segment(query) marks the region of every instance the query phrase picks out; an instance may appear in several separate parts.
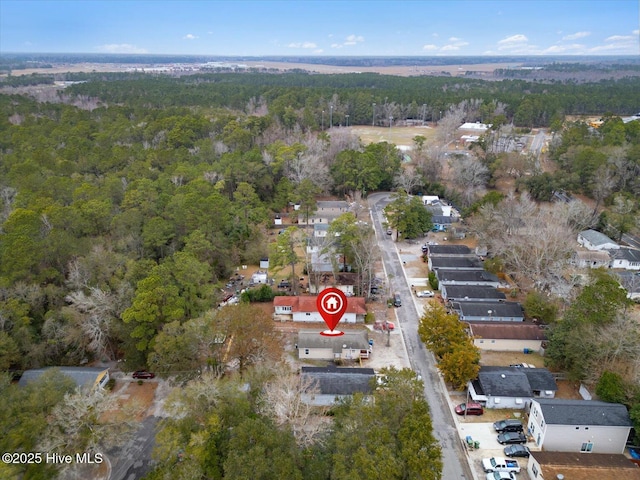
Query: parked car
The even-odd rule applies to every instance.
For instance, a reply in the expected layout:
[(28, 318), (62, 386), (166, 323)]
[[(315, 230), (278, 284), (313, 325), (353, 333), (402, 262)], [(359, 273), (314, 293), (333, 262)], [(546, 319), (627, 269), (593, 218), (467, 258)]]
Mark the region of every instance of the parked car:
[(523, 433), (519, 432), (506, 432), (498, 435), (497, 438), (498, 443), (503, 444), (525, 444), (527, 441), (527, 437)]
[(132, 377), (135, 379), (151, 379), (155, 378), (155, 374), (152, 372), (147, 371), (143, 370), (141, 370), (133, 372)]
[(387, 331), (388, 330), (390, 331), (395, 329), (395, 326), (393, 322), (389, 322), (377, 321), (374, 324), (374, 329), (377, 330)]
[(512, 457), (517, 457), (528, 458), (530, 455), (530, 451), (528, 447), (524, 445), (518, 444), (512, 444), (514, 445), (509, 445), (504, 448), (504, 452), (505, 456)]
[(402, 305), (401, 297), (399, 293), (395, 293), (393, 299), (393, 305), (396, 307), (401, 307)]
[(434, 292), (430, 290), (423, 290), (419, 291), (416, 291), (416, 296), (419, 298), (429, 298), (434, 297)]
[(522, 470), (517, 460), (507, 458), (497, 457), (491, 457), (489, 458), (482, 458), (482, 464), (483, 468), (486, 473), (495, 472), (509, 472), (518, 473)]
[(278, 287), (279, 288), (289, 288), (291, 285), (289, 281), (287, 280), (283, 280), (279, 282)]
[(523, 424), (518, 420), (508, 419), (498, 421), (493, 424), (494, 429), (497, 433), (510, 432), (523, 432)]
[(460, 404), (455, 407), (455, 413), (459, 415), (480, 415), (484, 414), (482, 405), (478, 403), (472, 402), (467, 403), (469, 404), (465, 403)]
[(492, 473), (488, 473), (486, 477), (486, 480), (515, 480), (516, 478), (513, 472), (492, 472)]

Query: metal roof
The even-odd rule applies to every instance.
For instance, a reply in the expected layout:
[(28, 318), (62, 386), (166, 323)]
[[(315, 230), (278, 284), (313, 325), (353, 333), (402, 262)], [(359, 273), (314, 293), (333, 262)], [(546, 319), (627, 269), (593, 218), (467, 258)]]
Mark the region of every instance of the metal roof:
[(98, 376), (108, 370), (108, 368), (102, 367), (71, 367), (64, 366), (60, 367), (48, 367), (37, 369), (33, 369), (25, 371), (19, 381), (19, 386), (24, 386), (33, 381), (37, 380), (44, 373), (53, 369), (56, 369), (66, 376), (71, 378), (75, 382), (78, 387), (92, 387), (98, 379)]
[(580, 232), (579, 235), (588, 241), (593, 245), (603, 245), (609, 243), (615, 244), (617, 243), (604, 234), (595, 230), (590, 229)]
[(459, 311), (462, 316), (489, 317), (520, 317), (525, 318), (521, 304), (516, 302), (472, 302), (460, 301), (452, 303), (454, 310)]

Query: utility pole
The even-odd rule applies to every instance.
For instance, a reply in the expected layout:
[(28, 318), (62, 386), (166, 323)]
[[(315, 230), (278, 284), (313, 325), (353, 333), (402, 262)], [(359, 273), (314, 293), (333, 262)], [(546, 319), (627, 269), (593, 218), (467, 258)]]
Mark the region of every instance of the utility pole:
[(372, 105), (373, 109), (372, 118), (372, 126), (375, 126), (375, 111), (376, 103), (373, 103)]

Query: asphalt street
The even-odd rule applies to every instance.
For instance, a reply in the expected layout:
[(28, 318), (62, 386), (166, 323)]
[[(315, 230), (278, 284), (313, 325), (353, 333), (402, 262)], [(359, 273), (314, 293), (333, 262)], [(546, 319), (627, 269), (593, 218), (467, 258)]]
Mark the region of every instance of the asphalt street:
[(418, 327), (419, 315), (412, 297), (412, 292), (405, 276), (401, 261), (392, 238), (383, 228), (383, 209), (389, 202), (389, 193), (376, 193), (369, 196), (369, 204), (376, 234), (391, 292), (397, 292), (401, 295), (403, 307), (399, 308), (396, 312), (408, 353), (412, 369), (421, 376), (425, 385), (425, 397), (430, 407), (434, 433), (441, 446), (443, 466), (442, 478), (446, 480), (463, 479), (469, 480), (474, 478), (465, 453), (462, 447), (449, 404), (446, 388), (437, 370), (434, 355), (425, 348), (418, 336)]
[(156, 428), (159, 417), (151, 416), (145, 418), (138, 429), (133, 435), (130, 441), (123, 446), (107, 452), (112, 467), (111, 472), (110, 480), (135, 480), (143, 477), (153, 469), (154, 463), (152, 459), (152, 451), (155, 444)]

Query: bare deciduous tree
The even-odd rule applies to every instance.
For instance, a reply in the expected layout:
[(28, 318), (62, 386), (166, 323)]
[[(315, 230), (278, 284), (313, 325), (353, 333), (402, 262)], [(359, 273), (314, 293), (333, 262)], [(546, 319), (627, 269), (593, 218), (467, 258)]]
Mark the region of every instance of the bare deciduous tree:
[(286, 425), (290, 427), (298, 445), (302, 447), (308, 447), (317, 441), (325, 429), (326, 424), (323, 420), (325, 408), (315, 407), (310, 404), (314, 396), (320, 393), (318, 385), (306, 376), (284, 371), (279, 371), (272, 380), (265, 384), (262, 395), (262, 412), (271, 417), (278, 426)]
[(489, 177), (489, 172), (488, 168), (475, 158), (465, 155), (460, 155), (450, 162), (450, 180), (460, 191), (465, 206), (470, 205), (475, 199), (478, 193), (484, 188)]
[(112, 332), (113, 322), (117, 315), (117, 297), (96, 287), (90, 287), (88, 296), (81, 290), (74, 291), (64, 299), (71, 304), (71, 306), (84, 315), (79, 325), (81, 330), (88, 341), (87, 348), (95, 354), (99, 356), (105, 356), (110, 359), (114, 358), (114, 353), (109, 347), (109, 339)]
[(422, 179), (416, 168), (410, 165), (408, 165), (403, 168), (401, 168), (400, 172), (395, 176), (394, 182), (396, 186), (402, 188), (407, 194), (411, 195), (414, 188), (421, 184)]
[(509, 271), (533, 282), (542, 288), (546, 288), (559, 281), (563, 270), (571, 255), (575, 241), (575, 233), (569, 224), (567, 210), (537, 206), (526, 194), (517, 199), (511, 194), (496, 206), (484, 205), (472, 221), (472, 227), (478, 235), (479, 242), (488, 246), (490, 251), (503, 259)]

